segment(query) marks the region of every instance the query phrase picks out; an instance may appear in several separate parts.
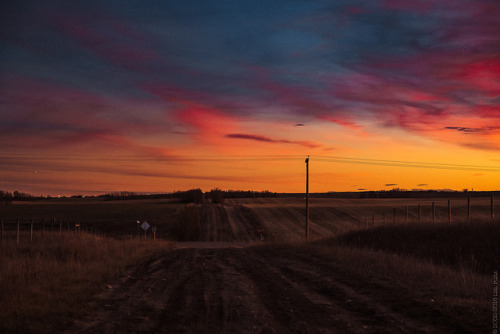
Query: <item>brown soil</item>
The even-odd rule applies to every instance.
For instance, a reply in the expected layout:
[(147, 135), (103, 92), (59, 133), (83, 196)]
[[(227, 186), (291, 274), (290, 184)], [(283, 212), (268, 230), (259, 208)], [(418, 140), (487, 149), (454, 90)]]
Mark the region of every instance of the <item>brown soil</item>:
[(94, 312), (75, 324), (67, 333), (139, 333), (143, 332), (166, 333), (449, 333), (458, 331), (449, 320), (437, 318), (431, 311), (418, 306), (408, 296), (400, 295), (371, 283), (369, 278), (353, 277), (343, 272), (332, 262), (320, 257), (303, 256), (294, 247), (268, 246), (245, 247), (245, 243), (181, 243), (178, 249), (167, 251), (152, 258), (135, 268), (122, 280), (110, 284), (106, 292), (95, 300)]

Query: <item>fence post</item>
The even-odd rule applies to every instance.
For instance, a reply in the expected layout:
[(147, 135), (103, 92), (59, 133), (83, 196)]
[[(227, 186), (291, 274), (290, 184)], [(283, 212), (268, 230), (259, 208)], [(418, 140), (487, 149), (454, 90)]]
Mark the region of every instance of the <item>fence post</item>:
[(422, 205), (418, 204), (418, 222), (421, 223), (421, 206)]
[(33, 220), (31, 220), (30, 233), (30, 242), (33, 242)]
[(59, 235), (62, 236), (62, 222), (60, 219), (59, 226), (59, 233), (60, 231)]
[(396, 208), (393, 208), (393, 224), (397, 223), (396, 222)]
[(43, 239), (44, 233), (44, 220), (42, 217), (42, 226), (41, 235)]
[(432, 222), (435, 223), (435, 204), (436, 203), (432, 202)]
[(451, 200), (448, 200), (448, 218), (450, 224), (452, 220), (451, 217)]
[(491, 195), (491, 219), (493, 222), (494, 218), (494, 195)]
[(16, 243), (19, 244), (20, 240), (20, 222), (18, 218), (17, 223), (17, 228)]
[(0, 241), (3, 245), (3, 241), (4, 227), (4, 223), (2, 219), (1, 224), (1, 228), (0, 237)]
[(406, 206), (405, 209), (405, 225), (408, 221), (408, 206)]
[(468, 209), (467, 220), (470, 224), (471, 218), (471, 199), (469, 195), (467, 203)]

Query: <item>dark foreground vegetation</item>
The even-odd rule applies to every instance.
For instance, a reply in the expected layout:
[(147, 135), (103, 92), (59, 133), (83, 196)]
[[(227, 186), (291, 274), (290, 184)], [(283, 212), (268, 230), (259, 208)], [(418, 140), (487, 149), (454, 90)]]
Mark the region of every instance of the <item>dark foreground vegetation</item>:
[(164, 242), (146, 242), (139, 240), (119, 240), (99, 237), (83, 233), (66, 232), (60, 233), (46, 232), (43, 238), (38, 238), (31, 242), (16, 243), (15, 239), (3, 240), (0, 250), (0, 333), (55, 333), (71, 324), (73, 320), (90, 312), (88, 305), (95, 295), (106, 289), (108, 282), (123, 274), (127, 266), (134, 265), (161, 249), (171, 248), (171, 244)]
[[(81, 199), (65, 202), (25, 202), (2, 207), (1, 215), (6, 227), (0, 251), (0, 333), (49, 333), (74, 330), (74, 322), (106, 314), (95, 328), (100, 328), (115, 321), (117, 327), (110, 327), (110, 332), (145, 332), (183, 332), (211, 329), (221, 332), (256, 331), (284, 333), (299, 333), (335, 330), (344, 333), (484, 333), (492, 330), (493, 273), (500, 269), (500, 224), (496, 221), (449, 223), (405, 223), (377, 226), (363, 224), (363, 219), (382, 204), (391, 207), (401, 202), (350, 202), (334, 208), (334, 202), (317, 202), (312, 208), (316, 229), (316, 236), (330, 228), (332, 237), (303, 242), (303, 217), (292, 200), (260, 199), (253, 204), (242, 201), (213, 202), (213, 198), (202, 204), (166, 200), (134, 201), (108, 201)], [(235, 241), (248, 241), (248, 248), (217, 250), (175, 250), (175, 241)], [(153, 241), (151, 231), (143, 232), (136, 221), (147, 220), (158, 229), (157, 240)], [(44, 230), (35, 228), (31, 242), (29, 223), (35, 218), (44, 220)], [(118, 278), (131, 282), (116, 294), (111, 282)], [(256, 220), (266, 229), (266, 240), (256, 239)], [(85, 233), (84, 225), (104, 231), (105, 237)], [(20, 242), (16, 242), (17, 219), (25, 223), (20, 232)], [(80, 222), (80, 229), (65, 229), (67, 221)], [(158, 242), (158, 235), (172, 241)], [(63, 230), (58, 229), (59, 221), (64, 221)], [(97, 295), (111, 293), (102, 300)]]
[(368, 249), (423, 259), (437, 265), (445, 265), (456, 269), (467, 268), (476, 272), (486, 274), (491, 274), (496, 270), (500, 270), (500, 224), (488, 222), (472, 222), (451, 224), (447, 223), (433, 224), (420, 224), (381, 226), (373, 229), (351, 232), (322, 242), (363, 249)]

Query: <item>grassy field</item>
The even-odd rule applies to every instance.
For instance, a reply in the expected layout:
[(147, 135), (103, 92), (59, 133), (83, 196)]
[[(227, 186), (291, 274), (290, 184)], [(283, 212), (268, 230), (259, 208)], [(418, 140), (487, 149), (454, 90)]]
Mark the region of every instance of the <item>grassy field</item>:
[[(455, 333), (487, 333), (492, 329), (491, 318), (493, 273), (485, 274), (466, 266), (444, 266), (422, 258), (409, 255), (403, 252), (390, 252), (362, 247), (343, 246), (330, 240), (329, 242), (321, 242), (314, 244), (302, 244), (291, 246), (290, 250), (282, 249), (288, 252), (293, 251), (294, 256), (304, 256), (308, 258), (322, 258), (328, 263), (332, 263), (349, 278), (349, 283), (360, 293), (379, 291), (378, 301), (390, 304), (395, 308), (414, 318), (423, 320), (429, 324), (438, 326), (443, 323), (451, 323)], [(432, 257), (438, 260), (447, 256), (437, 251)], [(495, 254), (490, 252), (491, 259), (495, 258)]]
[[(261, 243), (256, 230), (261, 227), (266, 231), (263, 243), (275, 248), (272, 252), (300, 254), (307, 257), (324, 258), (361, 281), (361, 277), (368, 275), (372, 283), (394, 293), (401, 289), (411, 300), (400, 301), (405, 306), (430, 316), (425, 309), (431, 309), (443, 316), (450, 317), (455, 313), (456, 321), (472, 332), (484, 332), (488, 327), (476, 327), (491, 317), (492, 274), (500, 268), (500, 219), (490, 220), (490, 198), (474, 198), (471, 207), (471, 221), (468, 222), (467, 199), (453, 199), (452, 204), (452, 224), (449, 223), (447, 199), (310, 199), (310, 234), (312, 242), (304, 244), (304, 198), (281, 198), (277, 199), (228, 199), (225, 205), (206, 204), (188, 205), (161, 200), (103, 201), (80, 199), (46, 202), (21, 202), (0, 206), (0, 220), (4, 221), (0, 258), (0, 332), (53, 332), (91, 311), (88, 306), (94, 295), (106, 289), (106, 282), (122, 274), (126, 268), (158, 251), (173, 247), (169, 242), (152, 242), (151, 232), (145, 242), (143, 231), (138, 229), (137, 221), (146, 221), (157, 228), (157, 239), (204, 241), (243, 241)], [(21, 222), (20, 243), (16, 242), (17, 220)], [(434, 201), (436, 223), (432, 223), (432, 205)], [(30, 234), (30, 221), (34, 221), (33, 241)], [(107, 238), (87, 233), (98, 230)], [(80, 233), (75, 232), (74, 223), (80, 223)], [(59, 233), (59, 221), (63, 228)]]
[(106, 289), (106, 282), (123, 274), (127, 266), (132, 265), (158, 251), (170, 247), (171, 243), (161, 242), (148, 242), (137, 240), (119, 240), (98, 237), (90, 235), (64, 232), (63, 234), (46, 232), (44, 236), (34, 241), (17, 244), (15, 240), (4, 240), (1, 246), (0, 259), (0, 332), (7, 333), (52, 333), (64, 328), (73, 320), (89, 312), (88, 304), (94, 295)]
[(0, 219), (11, 228), (19, 219), (25, 230), (29, 229), (30, 222), (34, 220), (35, 230), (41, 233), (42, 222), (46, 231), (59, 231), (59, 223), (62, 222), (63, 230), (73, 229), (76, 223), (80, 224), (80, 230), (99, 231), (110, 237), (134, 237), (144, 232), (138, 228), (137, 221), (147, 221), (150, 225), (158, 228), (157, 236), (165, 238), (171, 232), (170, 230), (175, 223), (178, 211), (183, 205), (166, 200), (138, 200), (116, 201), (102, 201), (102, 199), (68, 199), (59, 200), (32, 202), (14, 202), (13, 204), (0, 206)]

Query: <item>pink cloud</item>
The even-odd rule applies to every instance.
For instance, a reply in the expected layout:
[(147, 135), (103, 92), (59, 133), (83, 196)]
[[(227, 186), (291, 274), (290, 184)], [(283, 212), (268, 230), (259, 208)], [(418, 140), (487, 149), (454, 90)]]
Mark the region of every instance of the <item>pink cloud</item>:
[[(360, 103), (365, 111), (370, 113), (381, 125), (398, 127), (436, 139), (478, 149), (499, 149), (497, 128), (492, 128), (490, 124), (497, 124), (500, 116), (500, 107), (494, 100), (499, 94), (500, 73), (498, 60), (489, 58), (477, 59), (477, 56), (464, 54), (454, 54), (442, 52), (414, 57), (386, 64), (381, 62), (368, 64), (371, 68), (380, 69), (350, 74), (336, 80), (331, 89), (333, 95), (338, 99), (352, 103)], [(468, 132), (444, 130), (448, 127), (485, 129), (485, 131)], [(386, 76), (386, 69), (394, 70), (398, 69), (407, 75), (399, 77)], [(414, 80), (409, 79), (413, 74)]]
[(337, 124), (355, 131), (359, 131), (365, 134), (362, 127), (355, 123), (348, 120), (348, 117), (341, 117), (340, 115), (335, 117), (331, 117), (327, 115), (321, 115), (317, 117), (323, 120)]
[(148, 36), (134, 29), (120, 21), (112, 18), (103, 13), (90, 17), (82, 13), (63, 12), (57, 15), (51, 14), (51, 23), (63, 34), (75, 40), (84, 47), (100, 57), (129, 70), (140, 71), (146, 67), (148, 63), (156, 62), (160, 61), (161, 57), (151, 46), (152, 42)]
[(232, 139), (238, 139), (255, 141), (262, 142), (270, 143), (289, 144), (298, 145), (310, 148), (316, 148), (321, 146), (319, 144), (308, 141), (300, 141), (281, 139), (277, 139), (269, 137), (251, 134), (227, 134), (226, 137)]
[(241, 117), (227, 112), (217, 106), (220, 102), (217, 97), (204, 92), (184, 89), (174, 85), (160, 84), (145, 84), (140, 87), (146, 91), (171, 104), (171, 113), (176, 121), (183, 125), (194, 129), (196, 133), (208, 136), (217, 135), (221, 135), (221, 128), (230, 129), (236, 128), (238, 122)]
[[(276, 80), (271, 79), (271, 73), (267, 69), (256, 67), (251, 67), (256, 75), (253, 85), (257, 88), (268, 94), (269, 104), (285, 109), (290, 117), (309, 117), (332, 122), (350, 129), (358, 130), (362, 129), (356, 123), (357, 115), (350, 113), (341, 105), (324, 93), (323, 89), (302, 85), (293, 85), (280, 83)], [(326, 79), (317, 77), (306, 74), (295, 74), (304, 76), (305, 79), (322, 82)]]
[(488, 59), (473, 60), (470, 62), (463, 65), (459, 70), (456, 77), (464, 82), (468, 82), (468, 85), (479, 90), (490, 97), (495, 97), (500, 95), (500, 53), (497, 57)]
[[(10, 76), (1, 80), (9, 85), (2, 85), (2, 95), (5, 103), (9, 108), (11, 115), (5, 120), (2, 135), (19, 138), (10, 142), (14, 147), (63, 148), (80, 147), (92, 150), (101, 150), (105, 151), (111, 147), (142, 154), (156, 154), (163, 155), (168, 153), (167, 149), (153, 145), (140, 144), (140, 138), (151, 133), (163, 133), (166, 127), (166, 123), (162, 124), (162, 119), (143, 121), (137, 117), (136, 110), (140, 107), (144, 108), (145, 104), (142, 100), (135, 100), (131, 98), (121, 100), (47, 82), (24, 77)], [(120, 112), (118, 116), (116, 109)]]
[(202, 134), (206, 136), (210, 136), (213, 134), (220, 134), (223, 129), (226, 130), (237, 128), (237, 117), (224, 113), (219, 110), (188, 101), (178, 101), (179, 105), (180, 105), (175, 114), (176, 119), (182, 123), (196, 129), (198, 133)]

